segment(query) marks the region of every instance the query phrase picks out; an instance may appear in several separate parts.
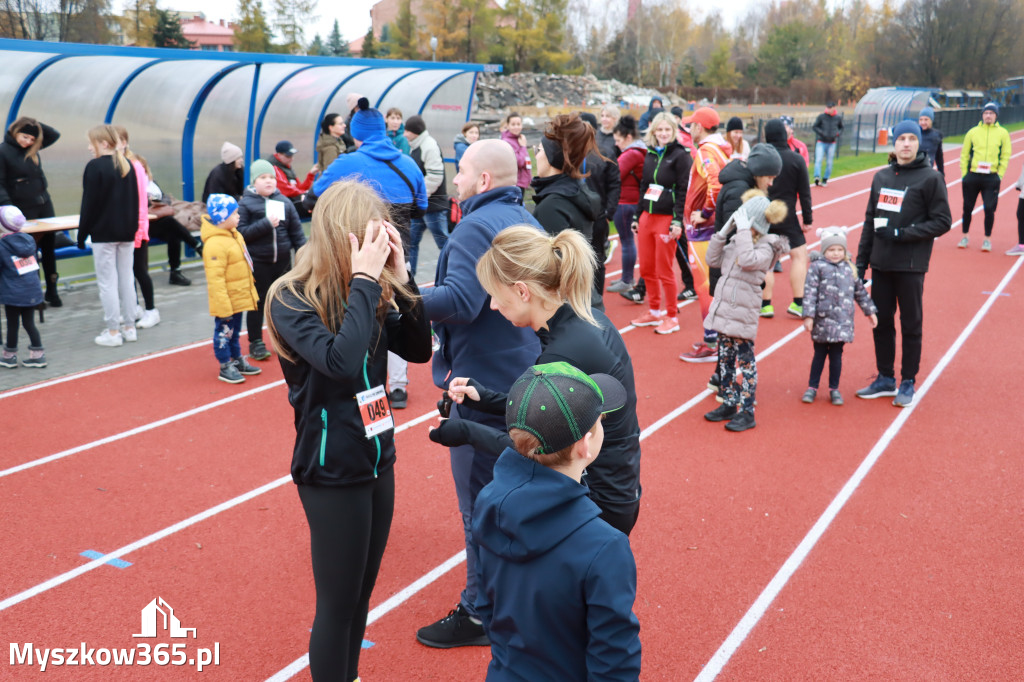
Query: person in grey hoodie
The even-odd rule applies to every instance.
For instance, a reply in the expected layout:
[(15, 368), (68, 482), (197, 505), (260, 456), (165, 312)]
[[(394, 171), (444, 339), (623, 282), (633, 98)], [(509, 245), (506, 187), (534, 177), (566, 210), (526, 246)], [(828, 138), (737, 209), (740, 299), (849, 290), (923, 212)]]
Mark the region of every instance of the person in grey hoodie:
[(854, 300), (870, 320), (873, 328), (877, 326), (877, 308), (860, 279), (847, 249), (846, 230), (841, 227), (831, 227), (819, 231), (821, 251), (812, 252), (805, 285), (804, 328), (811, 333), (814, 349), (808, 387), (802, 398), (803, 403), (811, 403), (815, 399), (826, 357), (829, 361), (829, 379), (830, 399), (833, 405), (842, 405), (844, 401), (838, 389), (841, 372), (844, 345), (854, 340)]

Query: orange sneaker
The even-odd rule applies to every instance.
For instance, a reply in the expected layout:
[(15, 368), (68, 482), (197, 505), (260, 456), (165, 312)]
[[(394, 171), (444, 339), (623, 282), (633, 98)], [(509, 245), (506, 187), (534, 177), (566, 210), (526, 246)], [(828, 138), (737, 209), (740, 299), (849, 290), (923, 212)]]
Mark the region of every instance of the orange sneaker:
[(645, 314), (638, 318), (632, 320), (630, 324), (636, 327), (651, 326), (656, 326), (662, 324), (662, 315), (660, 311), (652, 311), (648, 310)]
[(679, 328), (678, 318), (674, 317), (663, 317), (661, 323), (654, 329), (655, 333), (662, 334), (668, 334), (679, 331), (680, 327)]

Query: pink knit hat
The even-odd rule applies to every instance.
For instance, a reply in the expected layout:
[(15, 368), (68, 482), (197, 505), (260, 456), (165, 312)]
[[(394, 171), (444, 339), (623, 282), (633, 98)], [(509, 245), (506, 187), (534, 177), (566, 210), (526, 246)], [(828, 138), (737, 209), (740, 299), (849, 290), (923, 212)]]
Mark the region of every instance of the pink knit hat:
[(26, 220), (20, 209), (12, 205), (0, 206), (0, 230), (7, 232), (20, 232), (25, 224)]

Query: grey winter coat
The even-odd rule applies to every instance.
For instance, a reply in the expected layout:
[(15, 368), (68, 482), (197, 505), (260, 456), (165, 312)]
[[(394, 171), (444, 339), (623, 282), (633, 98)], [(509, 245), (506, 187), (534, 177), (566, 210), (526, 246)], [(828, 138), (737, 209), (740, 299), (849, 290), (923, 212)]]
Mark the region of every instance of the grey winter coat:
[(824, 258), (819, 251), (811, 252), (811, 260), (806, 277), (802, 317), (814, 319), (811, 335), (812, 340), (819, 343), (851, 343), (854, 339), (854, 301), (867, 317), (877, 313), (877, 309), (866, 289), (855, 273), (855, 269), (847, 259), (834, 264)]
[(790, 251), (789, 242), (784, 236), (770, 234), (761, 236), (755, 245), (752, 239), (753, 230), (740, 230), (732, 234), (729, 241), (718, 232), (711, 237), (706, 256), (708, 266), (721, 268), (722, 272), (715, 289), (714, 296), (704, 326), (726, 336), (750, 340), (755, 339), (758, 325), (762, 293), (761, 287), (766, 274), (780, 257)]

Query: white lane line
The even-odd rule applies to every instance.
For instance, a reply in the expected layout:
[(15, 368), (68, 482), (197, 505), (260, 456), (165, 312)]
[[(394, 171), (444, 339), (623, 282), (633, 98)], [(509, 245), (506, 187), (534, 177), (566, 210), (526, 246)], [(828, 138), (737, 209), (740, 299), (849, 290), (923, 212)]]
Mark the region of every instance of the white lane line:
[(695, 679), (695, 682), (710, 682), (718, 676), (742, 643), (759, 622), (769, 607), (804, 561), (847, 502), (910, 417), (925, 396), (960, 350), (1020, 268), (1024, 260), (1018, 258), (1002, 280), (944, 355), (917, 391), (911, 406), (902, 409), (874, 446), (848, 481), (759, 596), (737, 625)]
[[(466, 560), (466, 553), (464, 549), (459, 552), (369, 612), (367, 622), (367, 627), (399, 606), (417, 593)], [(269, 678), (266, 682), (284, 682), (305, 669), (309, 664), (309, 656), (307, 652)]]
[(262, 392), (285, 384), (285, 380), (280, 380), (203, 405), (147, 424), (103, 438), (9, 468), (0, 471), (1, 478), (104, 445), (128, 438), (214, 409), (221, 406), (255, 395)]
[[(77, 577), (102, 566), (113, 559), (122, 557), (180, 531), (259, 496), (291, 481), (291, 476), (287, 475), (260, 487), (230, 499), (224, 502), (102, 556), (98, 558), (3, 600), (0, 604), (0, 612), (65, 583)], [(437, 410), (395, 427), (395, 434), (399, 433), (437, 414)], [(260, 388), (265, 389), (271, 386)]]

